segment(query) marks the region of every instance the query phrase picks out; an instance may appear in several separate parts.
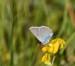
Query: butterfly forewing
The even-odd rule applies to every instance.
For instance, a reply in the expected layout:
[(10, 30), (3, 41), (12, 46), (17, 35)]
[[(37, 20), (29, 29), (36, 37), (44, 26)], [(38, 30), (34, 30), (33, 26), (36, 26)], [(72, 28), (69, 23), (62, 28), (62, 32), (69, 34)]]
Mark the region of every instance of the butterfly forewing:
[(31, 27), (29, 28), (30, 30), (41, 43), (42, 41), (42, 44), (44, 44), (48, 43), (53, 33), (52, 33), (51, 29), (45, 26), (40, 26), (42, 27)]

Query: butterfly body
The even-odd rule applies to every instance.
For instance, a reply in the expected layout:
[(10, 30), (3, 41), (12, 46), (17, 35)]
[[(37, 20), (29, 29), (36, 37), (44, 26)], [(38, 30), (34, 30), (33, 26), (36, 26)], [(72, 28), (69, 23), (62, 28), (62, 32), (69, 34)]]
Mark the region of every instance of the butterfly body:
[(30, 27), (29, 29), (35, 36), (43, 45), (48, 43), (50, 39), (53, 34), (52, 30), (48, 27), (46, 26), (42, 26), (40, 27)]

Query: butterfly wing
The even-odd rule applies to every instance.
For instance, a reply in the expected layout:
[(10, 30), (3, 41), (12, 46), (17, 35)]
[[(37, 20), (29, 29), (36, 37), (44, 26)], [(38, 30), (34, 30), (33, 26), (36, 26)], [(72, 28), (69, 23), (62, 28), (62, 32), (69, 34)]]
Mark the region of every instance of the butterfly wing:
[(41, 43), (42, 41), (42, 44), (47, 44), (48, 43), (50, 39), (53, 34), (52, 30), (49, 28), (45, 26), (40, 26), (42, 27), (31, 27), (29, 28), (30, 30)]

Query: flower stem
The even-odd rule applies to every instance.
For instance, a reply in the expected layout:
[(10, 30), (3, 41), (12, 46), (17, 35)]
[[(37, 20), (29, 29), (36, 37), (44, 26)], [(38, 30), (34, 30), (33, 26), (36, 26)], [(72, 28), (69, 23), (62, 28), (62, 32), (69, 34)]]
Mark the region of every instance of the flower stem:
[(65, 46), (60, 52), (60, 54), (63, 54), (64, 51), (68, 45), (71, 41), (72, 40), (73, 40), (75, 36), (75, 31), (72, 35), (72, 37), (71, 35), (67, 41), (66, 40), (66, 45)]
[(55, 56), (54, 55), (51, 66), (53, 66), (54, 60), (55, 60)]

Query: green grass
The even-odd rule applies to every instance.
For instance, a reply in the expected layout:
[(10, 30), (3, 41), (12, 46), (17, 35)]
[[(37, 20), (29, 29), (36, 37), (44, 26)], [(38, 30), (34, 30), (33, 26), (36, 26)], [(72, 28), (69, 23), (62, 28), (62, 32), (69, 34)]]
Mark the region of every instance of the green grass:
[[(59, 52), (58, 51), (57, 57), (54, 62), (54, 66), (64, 66), (68, 65), (73, 66), (75, 65), (74, 61), (75, 63), (75, 20), (73, 23), (72, 20), (72, 15), (70, 15), (68, 8), (67, 10), (67, 5), (68, 1), (64, 0), (33, 0), (0, 0), (0, 66), (46, 66), (46, 65), (40, 62), (41, 58), (43, 54), (43, 52), (41, 50), (42, 45), (41, 44), (29, 30), (29, 27), (34, 26), (40, 26), (44, 25), (50, 27), (52, 30), (54, 34), (53, 33), (52, 39), (55, 38), (59, 37), (63, 38), (66, 42), (66, 45), (64, 49)], [(69, 1), (70, 5), (72, 5), (74, 11), (75, 8), (74, 1)], [(11, 58), (8, 58), (9, 57)], [(63, 62), (65, 63), (62, 63)]]

